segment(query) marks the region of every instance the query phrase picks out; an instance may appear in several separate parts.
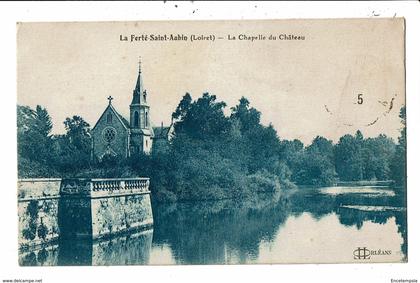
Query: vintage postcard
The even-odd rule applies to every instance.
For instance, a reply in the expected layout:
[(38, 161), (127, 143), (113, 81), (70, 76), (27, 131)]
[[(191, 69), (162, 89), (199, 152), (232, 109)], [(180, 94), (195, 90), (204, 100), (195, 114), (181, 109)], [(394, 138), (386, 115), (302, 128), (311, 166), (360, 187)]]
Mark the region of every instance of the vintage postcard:
[(255, 264), (306, 263), (353, 263), (408, 262), (406, 186), (405, 40), (405, 22), (403, 18), (189, 21), (17, 23), (17, 109), (18, 167), (17, 196), (19, 223), (18, 240), (19, 265), (23, 266), (114, 265)]

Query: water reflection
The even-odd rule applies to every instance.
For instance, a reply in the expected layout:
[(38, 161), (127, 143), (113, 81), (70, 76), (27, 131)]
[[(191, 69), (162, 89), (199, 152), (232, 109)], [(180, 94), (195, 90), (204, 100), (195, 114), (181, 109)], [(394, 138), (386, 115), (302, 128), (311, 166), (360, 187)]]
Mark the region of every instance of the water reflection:
[(393, 262), (406, 260), (407, 248), (407, 232), (405, 198), (401, 195), (385, 188), (369, 188), (365, 194), (361, 191), (348, 193), (346, 187), (342, 192), (332, 188), (318, 189), (303, 188), (296, 192), (291, 192), (281, 195), (262, 195), (256, 200), (241, 201), (227, 200), (212, 202), (165, 204), (153, 204), (154, 229), (99, 242), (61, 242), (57, 245), (33, 251), (21, 253), (19, 259), (21, 265), (119, 265), (142, 264), (227, 264), (250, 263), (333, 262), (354, 262), (353, 251), (358, 247), (367, 247), (371, 249), (388, 249), (392, 251), (391, 256), (375, 257), (372, 261)]
[(66, 240), (60, 241), (58, 245), (55, 245), (21, 253), (19, 256), (20, 265), (58, 265), (62, 266), (87, 265), (133, 265), (148, 264), (150, 260), (150, 253), (152, 244), (153, 230), (147, 230), (120, 237), (115, 237), (111, 239), (98, 241), (84, 240)]
[(116, 237), (106, 240), (91, 242), (93, 241), (73, 241), (67, 240), (60, 243), (60, 249), (58, 263), (60, 265), (132, 265), (147, 264), (149, 261), (152, 242), (153, 230), (147, 230), (120, 237)]
[(322, 194), (338, 195), (353, 194), (360, 194), (374, 196), (395, 196), (395, 194), (394, 190), (390, 189), (387, 187), (365, 187), (359, 186), (357, 187), (330, 187), (324, 188), (317, 190)]
[(328, 215), (317, 220), (309, 213), (306, 212), (298, 217), (289, 217), (281, 229), (279, 229), (274, 241), (261, 243), (259, 253), (258, 263), (311, 263), (315, 262), (322, 263), (336, 263), (355, 262), (353, 252), (358, 247), (366, 247), (370, 250), (391, 250), (391, 254), (386, 256), (380, 256), (372, 257), (372, 261), (387, 262), (398, 262), (403, 260), (404, 256), (401, 251), (401, 246), (403, 239), (399, 233), (394, 217), (388, 219), (383, 225), (379, 225), (370, 221), (366, 221), (360, 229), (354, 226), (350, 226), (340, 225), (340, 220), (338, 215), (334, 213)]

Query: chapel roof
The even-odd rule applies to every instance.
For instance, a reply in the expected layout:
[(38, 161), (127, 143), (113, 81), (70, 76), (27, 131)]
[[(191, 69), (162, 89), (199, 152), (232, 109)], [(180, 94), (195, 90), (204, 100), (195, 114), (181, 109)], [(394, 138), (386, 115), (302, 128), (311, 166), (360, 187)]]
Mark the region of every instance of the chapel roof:
[(108, 105), (92, 129), (94, 131), (99, 122), (107, 111), (109, 109), (116, 115), (118, 119), (127, 130), (130, 128), (130, 125), (128, 121), (120, 114), (119, 114), (113, 106), (111, 102), (111, 101), (113, 98), (111, 96), (107, 99), (109, 100), (109, 104)]
[(168, 138), (169, 130), (170, 132), (170, 127), (164, 127), (160, 126), (162, 127), (153, 127), (154, 134), (156, 139), (163, 138), (161, 139), (166, 139)]
[(126, 118), (125, 118), (114, 109), (116, 114), (117, 114), (123, 123), (126, 127), (126, 128), (130, 128), (130, 124)]

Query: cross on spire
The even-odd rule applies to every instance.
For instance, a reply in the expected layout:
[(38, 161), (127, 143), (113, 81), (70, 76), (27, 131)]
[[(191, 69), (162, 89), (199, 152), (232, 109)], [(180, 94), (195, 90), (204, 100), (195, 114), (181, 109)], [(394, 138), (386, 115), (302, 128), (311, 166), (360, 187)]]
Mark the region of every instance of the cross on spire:
[(111, 102), (113, 99), (112, 95), (111, 97), (110, 95), (107, 99), (109, 100), (109, 104), (111, 104)]

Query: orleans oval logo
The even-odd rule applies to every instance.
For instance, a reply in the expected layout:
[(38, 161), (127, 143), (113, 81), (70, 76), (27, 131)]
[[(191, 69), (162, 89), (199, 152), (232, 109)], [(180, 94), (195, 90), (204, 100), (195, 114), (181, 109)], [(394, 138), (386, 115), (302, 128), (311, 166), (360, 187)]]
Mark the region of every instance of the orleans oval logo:
[(353, 252), (354, 258), (354, 259), (361, 260), (365, 260), (370, 259), (370, 254), (371, 256), (370, 250), (365, 247), (359, 247)]

